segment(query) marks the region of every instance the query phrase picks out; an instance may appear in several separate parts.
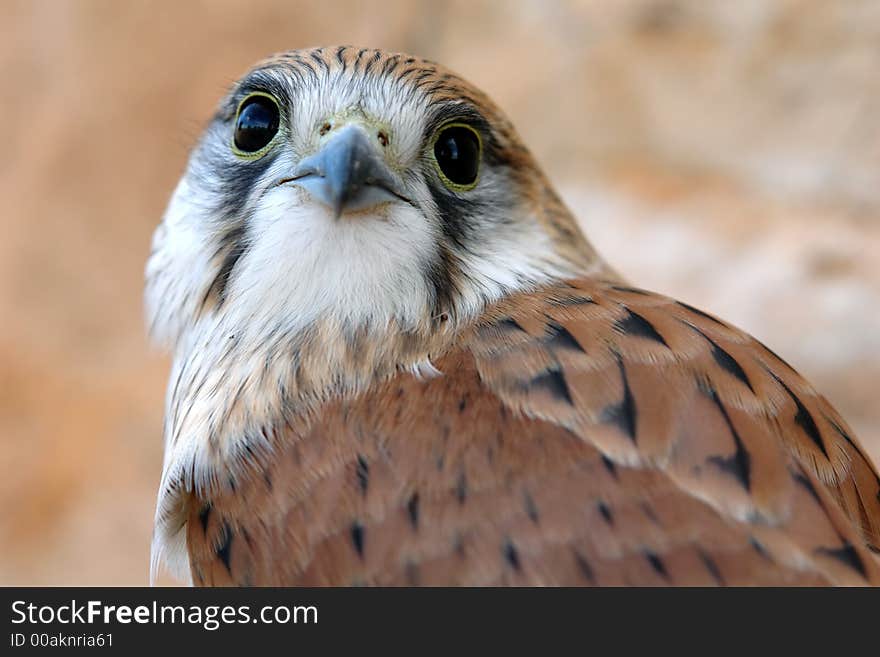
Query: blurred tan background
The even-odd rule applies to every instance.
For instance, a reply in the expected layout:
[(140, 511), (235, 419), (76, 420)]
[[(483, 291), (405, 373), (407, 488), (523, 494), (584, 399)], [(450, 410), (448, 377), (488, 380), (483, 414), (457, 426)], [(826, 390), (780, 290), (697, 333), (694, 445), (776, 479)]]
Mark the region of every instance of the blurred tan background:
[(875, 0), (697, 0), (381, 2), (216, 1), (212, 2), (2, 1), (0, 8), (0, 127), (4, 147), (0, 177), (0, 584), (146, 584), (154, 497), (161, 466), (161, 415), (168, 358), (150, 349), (144, 336), (141, 303), (142, 273), (150, 238), (192, 144), (226, 86), (258, 59), (274, 51), (323, 44), (347, 43), (410, 51), (444, 62), (488, 91), (509, 114), (600, 250), (632, 280), (718, 313), (754, 333), (805, 373), (843, 412), (876, 458), (880, 453), (880, 45), (880, 3)]

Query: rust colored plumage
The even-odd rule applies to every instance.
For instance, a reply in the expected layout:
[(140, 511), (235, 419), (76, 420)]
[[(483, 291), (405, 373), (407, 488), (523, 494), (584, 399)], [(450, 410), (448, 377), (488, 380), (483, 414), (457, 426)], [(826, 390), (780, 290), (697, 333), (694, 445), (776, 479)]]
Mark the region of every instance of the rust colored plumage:
[[(480, 90), (433, 62), (405, 55), (342, 46), (281, 54), (258, 65), (233, 87), (199, 142), (156, 236), (146, 278), (151, 331), (176, 351), (166, 411), (166, 456), (156, 516), (153, 560), (188, 564), (194, 583), (208, 585), (880, 585), (880, 484), (876, 470), (840, 415), (777, 355), (745, 333), (693, 307), (624, 284), (594, 250), (503, 114)], [(335, 217), (298, 179), (329, 175), (327, 167), (296, 173), (345, 134), (356, 137), (371, 169), (362, 188), (384, 179), (395, 195)], [(246, 158), (230, 151), (239, 110), (253, 93), (275, 99), (278, 132)], [(447, 127), (465, 125), (478, 139), (472, 187), (443, 178), (435, 146)]]
[(593, 280), (576, 280), (515, 296), (495, 305), (435, 363), (444, 375), (423, 382), (403, 373), (351, 401), (328, 401), (303, 427), (278, 430), (273, 455), (255, 460), (226, 487), (190, 498), (187, 537), (194, 583), (203, 584), (278, 585), (420, 584), (517, 585), (802, 585), (880, 584), (880, 479), (841, 416), (788, 365), (755, 339), (700, 311), (656, 294)]

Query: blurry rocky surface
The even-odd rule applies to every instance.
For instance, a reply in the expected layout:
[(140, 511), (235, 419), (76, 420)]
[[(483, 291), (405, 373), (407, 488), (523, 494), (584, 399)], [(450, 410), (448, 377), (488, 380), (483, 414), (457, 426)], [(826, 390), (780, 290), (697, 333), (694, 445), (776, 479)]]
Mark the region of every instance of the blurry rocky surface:
[(226, 86), (255, 61), (274, 51), (320, 44), (353, 43), (414, 52), (444, 62), (482, 87), (505, 108), (600, 250), (633, 282), (682, 298), (726, 318), (755, 334), (802, 371), (837, 405), (875, 456), (880, 456), (880, 412), (875, 387), (880, 381), (880, 23), (880, 2), (818, 0), (502, 2), (240, 2), (118, 3), (111, 0), (5, 1), (0, 7), (0, 114), (5, 150), (0, 166), (0, 439), (0, 584), (145, 584), (154, 498), (161, 465), (161, 415), (168, 360), (149, 348), (142, 331), (142, 272), (152, 230), (184, 165), (187, 151)]

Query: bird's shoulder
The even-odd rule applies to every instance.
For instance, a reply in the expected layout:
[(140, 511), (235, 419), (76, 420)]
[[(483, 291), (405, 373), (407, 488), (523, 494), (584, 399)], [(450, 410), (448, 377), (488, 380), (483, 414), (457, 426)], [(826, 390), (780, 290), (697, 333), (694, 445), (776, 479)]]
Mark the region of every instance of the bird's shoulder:
[(616, 283), (586, 279), (572, 281), (511, 297), (492, 308), (473, 332), (469, 345), (484, 383), (519, 413), (569, 428), (618, 463), (663, 470), (685, 490), (738, 519), (770, 526), (789, 521), (799, 511), (797, 489), (807, 489), (846, 530), (847, 540), (880, 549), (880, 480), (874, 465), (841, 415), (789, 364), (754, 337), (701, 310), (662, 295)]
[(303, 426), (277, 428), (275, 449), (227, 487), (190, 501), (187, 542), (196, 583), (316, 584), (652, 584), (801, 584), (879, 582), (880, 566), (871, 549), (880, 543), (880, 486), (876, 472), (843, 419), (794, 370), (755, 339), (701, 311), (656, 294), (600, 281), (579, 279), (502, 299), (434, 363), (442, 375), (422, 381), (404, 372), (355, 397), (329, 401)]

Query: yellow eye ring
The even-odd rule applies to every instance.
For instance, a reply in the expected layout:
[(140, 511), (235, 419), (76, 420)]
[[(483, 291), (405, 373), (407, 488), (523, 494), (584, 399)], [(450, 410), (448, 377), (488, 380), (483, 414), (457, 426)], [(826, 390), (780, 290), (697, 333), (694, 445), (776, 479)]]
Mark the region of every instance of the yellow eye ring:
[(278, 101), (270, 94), (263, 92), (254, 92), (247, 95), (239, 104), (236, 111), (230, 143), (231, 150), (237, 157), (247, 160), (254, 160), (263, 156), (272, 148), (280, 131), (280, 109)]
[(443, 125), (435, 133), (430, 144), (430, 150), (435, 169), (443, 184), (451, 190), (460, 193), (469, 191), (475, 188), (479, 181), (483, 146), (481, 134), (469, 124), (458, 122), (451, 122)]

